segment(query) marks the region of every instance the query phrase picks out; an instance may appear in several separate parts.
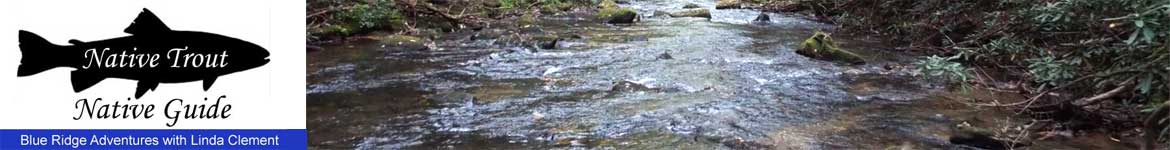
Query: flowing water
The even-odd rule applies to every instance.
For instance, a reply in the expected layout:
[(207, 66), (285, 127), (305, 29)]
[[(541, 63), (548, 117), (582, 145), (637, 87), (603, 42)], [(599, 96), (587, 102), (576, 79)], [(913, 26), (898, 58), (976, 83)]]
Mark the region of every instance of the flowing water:
[[(957, 120), (970, 120), (976, 113), (993, 124), (1012, 120), (1010, 111), (990, 109), (970, 109), (938, 83), (914, 75), (907, 66), (914, 58), (888, 49), (879, 42), (860, 37), (834, 36), (843, 47), (867, 56), (868, 64), (851, 66), (807, 58), (793, 52), (799, 42), (817, 30), (831, 30), (831, 26), (784, 14), (769, 13), (772, 19), (767, 23), (751, 22), (760, 12), (751, 10), (712, 10), (713, 19), (656, 17), (650, 16), (656, 10), (672, 11), (692, 2), (713, 9), (714, 2), (653, 0), (623, 4), (644, 15), (640, 23), (628, 26), (615, 26), (588, 22), (574, 16), (547, 16), (542, 19), (544, 32), (571, 33), (581, 37), (562, 41), (556, 49), (548, 50), (493, 44), (493, 40), (469, 40), (463, 36), (437, 40), (435, 51), (384, 51), (378, 42), (356, 42), (327, 46), (324, 51), (309, 53), (308, 76), (308, 127), (311, 149), (523, 149), (885, 149), (889, 148), (940, 149), (965, 148), (946, 142)], [(1047, 144), (1051, 147), (1094, 148), (1098, 145)], [(989, 94), (993, 99), (1013, 97)]]

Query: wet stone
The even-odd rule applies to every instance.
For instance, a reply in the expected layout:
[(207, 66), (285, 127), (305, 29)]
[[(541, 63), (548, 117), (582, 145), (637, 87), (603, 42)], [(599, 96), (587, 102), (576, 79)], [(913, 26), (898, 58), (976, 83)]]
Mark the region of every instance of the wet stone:
[(763, 13), (761, 12), (753, 21), (757, 23), (768, 23), (770, 21), (770, 17), (765, 13)]
[(663, 52), (663, 53), (657, 56), (656, 59), (662, 60), (666, 60), (673, 59), (673, 57), (668, 53), (670, 52)]

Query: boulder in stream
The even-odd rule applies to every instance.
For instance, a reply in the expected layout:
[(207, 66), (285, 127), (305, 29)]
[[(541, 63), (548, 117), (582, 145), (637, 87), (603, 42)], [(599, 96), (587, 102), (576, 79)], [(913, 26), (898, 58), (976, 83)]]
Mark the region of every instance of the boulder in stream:
[(557, 46), (557, 44), (560, 40), (558, 36), (554, 35), (546, 35), (542, 36), (536, 36), (532, 37), (533, 44), (538, 48), (543, 49), (555, 49)]
[(668, 13), (672, 17), (697, 17), (706, 18), (710, 19), (711, 17), (710, 11), (707, 9), (698, 8), (696, 9), (686, 9), (679, 11)]
[(753, 22), (758, 23), (768, 23), (770, 21), (770, 17), (765, 13), (761, 12), (754, 20), (753, 18)]
[(630, 24), (634, 23), (637, 18), (637, 14), (634, 10), (627, 8), (619, 8), (613, 7), (615, 8), (604, 8), (598, 12), (597, 17), (604, 19), (607, 23), (614, 24)]
[(740, 1), (738, 0), (717, 0), (716, 3), (716, 9), (735, 9), (740, 8)]
[(657, 56), (656, 59), (661, 60), (666, 60), (673, 59), (672, 55), (669, 54), (669, 52), (663, 52), (663, 53)]
[(827, 33), (816, 31), (813, 36), (805, 40), (796, 51), (797, 54), (808, 57), (821, 60), (839, 62), (843, 62), (853, 64), (860, 64), (864, 63), (864, 59), (859, 55), (849, 51), (841, 49), (838, 46)]
[(701, 6), (697, 4), (693, 3), (689, 3), (685, 5), (681, 8), (685, 9), (700, 8), (701, 8)]

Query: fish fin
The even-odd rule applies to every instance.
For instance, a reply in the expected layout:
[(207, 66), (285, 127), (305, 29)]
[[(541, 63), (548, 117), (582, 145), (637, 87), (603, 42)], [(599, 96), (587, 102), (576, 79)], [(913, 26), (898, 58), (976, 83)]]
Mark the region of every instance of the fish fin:
[(132, 23), (131, 25), (127, 27), (124, 31), (125, 33), (136, 34), (146, 34), (171, 31), (161, 20), (150, 11), (145, 8), (143, 10)]
[(102, 77), (78, 71), (72, 71), (71, 74), (71, 81), (73, 85), (73, 88), (75, 92), (79, 92), (89, 88), (93, 86), (101, 81), (105, 79), (105, 77)]
[(76, 39), (72, 39), (67, 42), (74, 45), (79, 45), (85, 43), (81, 41)]
[(59, 56), (54, 55), (61, 52), (63, 47), (51, 43), (42, 37), (33, 33), (24, 30), (20, 30), (18, 36), (19, 47), (22, 55), (21, 63), (18, 68), (17, 75), (19, 77), (32, 75), (61, 66), (69, 66), (66, 61), (59, 61)]
[(204, 91), (205, 91), (209, 90), (210, 86), (214, 83), (217, 78), (218, 77), (209, 77), (211, 78), (207, 78), (202, 81), (203, 83), (203, 87)]
[(135, 97), (137, 99), (142, 97), (148, 90), (152, 91), (157, 88), (157, 87), (159, 84), (159, 82), (142, 81), (139, 81), (136, 88)]

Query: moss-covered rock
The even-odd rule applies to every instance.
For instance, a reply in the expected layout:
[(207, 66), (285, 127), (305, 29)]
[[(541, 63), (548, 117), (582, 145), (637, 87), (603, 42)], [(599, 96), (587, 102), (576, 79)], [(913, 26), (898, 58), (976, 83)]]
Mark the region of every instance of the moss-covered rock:
[(617, 3), (613, 0), (602, 0), (598, 5), (598, 7), (604, 10), (605, 9), (617, 8), (619, 7)]
[(668, 13), (672, 17), (697, 17), (706, 18), (710, 19), (711, 17), (710, 11), (707, 9), (699, 8), (695, 8), (697, 9), (686, 9), (679, 11)]
[(628, 8), (618, 8), (605, 8), (598, 12), (597, 16), (602, 19), (607, 20), (607, 23), (614, 24), (629, 24), (633, 23), (637, 17), (637, 13), (633, 10)]
[(813, 36), (803, 42), (795, 53), (816, 59), (829, 61), (850, 63), (853, 64), (862, 64), (864, 61), (861, 56), (849, 51), (841, 49), (838, 46), (827, 33), (817, 31)]

